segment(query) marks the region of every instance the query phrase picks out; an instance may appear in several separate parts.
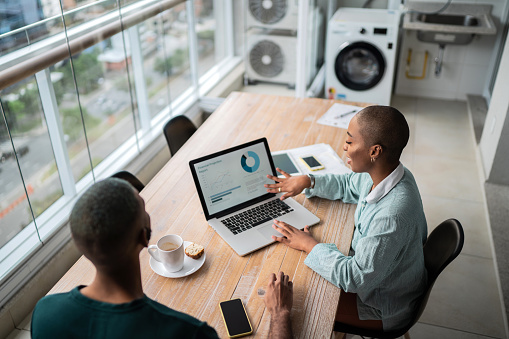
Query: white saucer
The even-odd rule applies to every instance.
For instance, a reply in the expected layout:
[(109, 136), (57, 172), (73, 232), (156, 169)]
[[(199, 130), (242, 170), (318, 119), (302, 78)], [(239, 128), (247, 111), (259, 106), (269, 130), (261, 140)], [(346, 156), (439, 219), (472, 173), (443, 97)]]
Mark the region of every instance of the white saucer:
[[(154, 272), (162, 276), (170, 278), (178, 278), (187, 276), (197, 271), (204, 263), (206, 258), (206, 254), (205, 253), (198, 259), (193, 259), (184, 254), (184, 264), (182, 269), (176, 272), (168, 272), (161, 263), (157, 261), (151, 256), (150, 257), (149, 263)], [(192, 242), (184, 241), (184, 248), (192, 244)]]

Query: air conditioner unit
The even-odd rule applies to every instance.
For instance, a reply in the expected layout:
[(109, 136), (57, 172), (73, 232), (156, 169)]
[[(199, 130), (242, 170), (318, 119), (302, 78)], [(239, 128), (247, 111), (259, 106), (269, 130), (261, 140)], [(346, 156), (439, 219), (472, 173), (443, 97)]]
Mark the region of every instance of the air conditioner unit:
[(273, 29), (290, 30), (294, 31), (297, 30), (298, 24), (298, 0), (248, 0), (248, 10), (246, 23), (248, 28), (252, 27), (269, 28)]
[[(247, 37), (248, 47), (246, 58), (246, 76), (249, 81), (260, 81), (286, 84), (290, 87), (295, 86), (296, 74), (297, 37), (279, 30), (251, 29), (248, 33)], [(319, 43), (319, 34), (323, 23), (323, 19), (319, 8), (316, 8), (310, 12), (308, 24), (308, 31), (306, 75), (306, 86), (310, 84), (317, 71), (317, 63)]]

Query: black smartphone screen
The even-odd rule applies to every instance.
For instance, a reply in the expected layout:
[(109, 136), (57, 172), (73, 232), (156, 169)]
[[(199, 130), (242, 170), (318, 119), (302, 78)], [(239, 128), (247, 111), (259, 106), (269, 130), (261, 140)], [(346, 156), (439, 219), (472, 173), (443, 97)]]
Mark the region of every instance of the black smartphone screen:
[(302, 159), (311, 167), (317, 167), (322, 165), (312, 156), (308, 156), (310, 157), (303, 157)]
[(298, 170), (294, 165), (289, 157), (287, 153), (280, 153), (282, 154), (272, 155), (273, 160), (276, 168), (279, 168), (286, 172), (290, 174), (299, 172), (298, 171)]
[(248, 333), (252, 331), (252, 329), (243, 306), (241, 299), (235, 299), (226, 301), (220, 303), (220, 305), (224, 319), (228, 332), (231, 337), (241, 334)]

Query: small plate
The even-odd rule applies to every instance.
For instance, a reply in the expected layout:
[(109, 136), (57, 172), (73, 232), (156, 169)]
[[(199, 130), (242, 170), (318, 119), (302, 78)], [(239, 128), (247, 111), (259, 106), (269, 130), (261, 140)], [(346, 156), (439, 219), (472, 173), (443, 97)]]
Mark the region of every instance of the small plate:
[[(168, 272), (161, 263), (157, 261), (151, 256), (150, 257), (149, 263), (154, 272), (162, 276), (170, 278), (178, 278), (187, 276), (197, 271), (204, 263), (206, 258), (206, 254), (205, 253), (198, 259), (193, 259), (184, 254), (184, 264), (182, 269), (176, 272)], [(188, 246), (192, 244), (192, 242), (184, 241), (184, 250)]]

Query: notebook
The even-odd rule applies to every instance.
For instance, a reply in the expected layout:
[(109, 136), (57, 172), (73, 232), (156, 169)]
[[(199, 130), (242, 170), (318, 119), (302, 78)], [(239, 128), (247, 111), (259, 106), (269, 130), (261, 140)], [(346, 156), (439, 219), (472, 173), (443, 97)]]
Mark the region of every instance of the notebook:
[(284, 193), (273, 194), (266, 191), (264, 184), (275, 183), (266, 177), (267, 174), (277, 175), (266, 138), (262, 138), (190, 161), (190, 167), (204, 213), (209, 224), (241, 257), (274, 242), (272, 235), (280, 236), (282, 235), (271, 227), (274, 219), (283, 221), (297, 228), (302, 229), (307, 225), (311, 226), (319, 222), (319, 218), (305, 208), (292, 198), (288, 198), (283, 201), (279, 199)]

